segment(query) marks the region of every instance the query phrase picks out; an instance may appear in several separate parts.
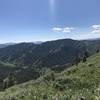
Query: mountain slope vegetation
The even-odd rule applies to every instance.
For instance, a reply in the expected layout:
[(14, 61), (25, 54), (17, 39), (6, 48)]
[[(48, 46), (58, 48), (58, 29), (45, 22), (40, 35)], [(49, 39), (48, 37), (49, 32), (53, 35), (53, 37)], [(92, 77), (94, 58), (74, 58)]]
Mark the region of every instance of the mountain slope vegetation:
[[(54, 70), (52, 71), (60, 72), (64, 70), (64, 69), (69, 67), (73, 65), (77, 62), (77, 63), (84, 58), (84, 53), (87, 52), (89, 56), (95, 53), (100, 50), (100, 40), (90, 40), (80, 41), (68, 39), (61, 39), (63, 40), (50, 41), (39, 44), (29, 43), (22, 43), (8, 46), (0, 49), (0, 60), (2, 63), (0, 64), (0, 68), (1, 76), (4, 80), (9, 74), (9, 73), (13, 73), (16, 79), (17, 83), (22, 83), (29, 80), (38, 78), (39, 77), (49, 70)], [(5, 66), (6, 64), (6, 68)]]
[(96, 53), (98, 54), (93, 55), (88, 58), (87, 58), (85, 62), (81, 61), (78, 65), (75, 65), (69, 68), (64, 70), (63, 72), (59, 73), (49, 72), (45, 75), (41, 77), (35, 81), (30, 81), (26, 83), (14, 86), (2, 92), (0, 92), (0, 100), (99, 100), (100, 98), (100, 53)]
[(1, 48), (0, 51), (0, 60), (4, 62), (7, 62), (18, 65), (19, 66), (29, 66), (48, 67), (67, 64), (72, 64), (74, 60), (77, 55), (81, 57), (83, 56), (85, 51), (89, 51), (87, 52), (94, 54), (96, 50), (100, 48), (100, 40), (86, 41), (80, 41), (68, 39), (61, 39), (63, 40), (50, 41), (39, 44), (35, 45), (37, 44), (29, 43), (23, 43), (10, 46), (9, 46), (5, 48)]

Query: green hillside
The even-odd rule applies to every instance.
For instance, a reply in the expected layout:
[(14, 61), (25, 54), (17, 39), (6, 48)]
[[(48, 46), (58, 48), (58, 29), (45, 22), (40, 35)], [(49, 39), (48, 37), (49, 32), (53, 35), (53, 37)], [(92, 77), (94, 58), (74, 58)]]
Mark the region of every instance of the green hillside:
[(51, 68), (52, 66), (54, 67), (58, 65), (63, 65), (68, 64), (66, 65), (73, 64), (76, 56), (80, 56), (81, 59), (84, 55), (84, 52), (88, 51), (89, 54), (93, 54), (98, 50), (100, 49), (100, 40), (95, 40), (91, 41), (87, 40), (86, 41), (82, 41), (67, 39), (60, 39), (62, 40), (48, 41), (41, 44), (26, 43), (22, 43), (9, 46), (5, 48), (1, 48), (0, 51), (0, 61), (12, 63), (13, 64), (21, 67), (26, 66), (30, 67), (34, 66), (39, 68), (44, 67)]
[(2, 92), (0, 92), (0, 100), (99, 100), (100, 98), (100, 53), (98, 53), (88, 58), (86, 62), (80, 62), (77, 67), (76, 65), (75, 65), (71, 67), (70, 68), (65, 70), (61, 73), (48, 72), (48, 74), (40, 78), (35, 81), (30, 81), (26, 83), (18, 85), (16, 85)]
[[(4, 48), (0, 48), (0, 62), (2, 62), (2, 64), (0, 64), (0, 76), (3, 80), (9, 76), (9, 73), (14, 74), (15, 79), (17, 84), (21, 83), (34, 79), (36, 79), (45, 74), (48, 70), (52, 70), (58, 72), (60, 72), (69, 67), (73, 65), (77, 62), (80, 62), (81, 59), (83, 59), (87, 51), (87, 55), (89, 56), (94, 54), (95, 53), (100, 51), (100, 40), (87, 40), (81, 41), (69, 39), (61, 39), (59, 40), (49, 41), (41, 43), (42, 44), (26, 43), (21, 43), (13, 45), (10, 45)], [(4, 67), (5, 66), (7, 67)]]
[[(26, 66), (20, 67), (22, 66), (17, 66), (13, 64), (6, 62), (8, 63), (0, 61), (0, 78), (3, 82), (6, 78), (8, 78), (11, 73), (13, 77), (14, 77), (17, 84), (25, 82), (30, 80), (35, 79), (38, 77), (39, 77), (40, 72), (38, 70), (38, 72), (34, 69), (36, 68), (31, 67), (29, 68)], [(1, 86), (0, 88), (1, 90)]]
[(5, 63), (1, 61), (0, 62), (0, 78), (2, 78), (2, 79), (6, 77), (7, 76), (9, 72), (13, 72), (19, 68), (16, 68), (16, 66), (10, 63)]

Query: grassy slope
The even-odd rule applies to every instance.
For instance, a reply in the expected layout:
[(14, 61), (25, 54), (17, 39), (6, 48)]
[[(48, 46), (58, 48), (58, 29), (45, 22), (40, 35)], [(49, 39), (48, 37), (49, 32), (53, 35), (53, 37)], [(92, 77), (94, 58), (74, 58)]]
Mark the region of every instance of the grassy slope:
[(35, 81), (31, 81), (20, 85), (14, 86), (10, 88), (5, 91), (0, 93), (0, 100), (78, 100), (78, 98), (84, 97), (85, 99), (86, 100), (100, 100), (97, 98), (100, 98), (99, 96), (100, 94), (100, 53), (98, 53), (88, 58), (87, 62), (84, 63), (80, 62), (78, 66), (74, 66), (70, 68), (65, 70), (61, 73), (54, 74), (55, 80), (54, 78), (54, 82), (51, 78), (50, 80), (50, 76), (53, 75), (50, 73), (47, 75), (43, 77), (42, 77), (34, 82)]

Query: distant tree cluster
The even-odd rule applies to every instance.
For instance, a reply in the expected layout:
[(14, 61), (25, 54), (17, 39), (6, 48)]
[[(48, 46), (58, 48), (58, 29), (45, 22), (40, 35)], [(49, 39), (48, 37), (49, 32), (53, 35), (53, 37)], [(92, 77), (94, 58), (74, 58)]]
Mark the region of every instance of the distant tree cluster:
[[(82, 61), (83, 63), (87, 61), (87, 59), (89, 56), (89, 52), (87, 51), (85, 51), (82, 58), (80, 55), (81, 54), (77, 54), (74, 61), (75, 65), (78, 66), (79, 62)], [(99, 50), (96, 51), (99, 52)]]
[(81, 58), (79, 54), (77, 54), (74, 61), (76, 66), (78, 66), (78, 64), (81, 60)]
[(100, 51), (98, 48), (96, 51), (96, 53), (99, 53)]
[(84, 54), (83, 59), (83, 63), (87, 61), (87, 59), (89, 56), (89, 55), (88, 51), (85, 51)]
[(5, 89), (10, 87), (14, 85), (15, 83), (16, 85), (16, 81), (15, 74), (13, 73), (9, 73), (9, 76), (8, 74), (7, 79), (6, 77), (3, 81), (3, 88)]

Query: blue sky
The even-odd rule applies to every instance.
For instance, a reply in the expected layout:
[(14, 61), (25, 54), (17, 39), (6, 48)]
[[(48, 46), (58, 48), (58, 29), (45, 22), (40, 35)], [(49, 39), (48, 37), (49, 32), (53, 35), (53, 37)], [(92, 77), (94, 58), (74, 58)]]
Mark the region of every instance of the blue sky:
[(20, 42), (25, 41), (23, 42), (38, 41), (43, 41), (59, 39), (64, 38), (83, 39), (92, 38), (96, 38), (100, 37), (100, 0), (0, 0), (0, 43), (13, 42)]

